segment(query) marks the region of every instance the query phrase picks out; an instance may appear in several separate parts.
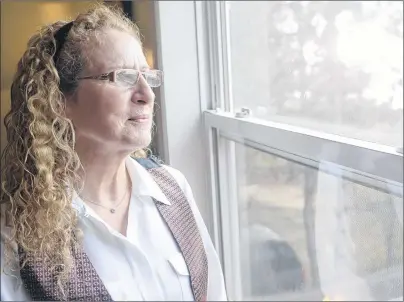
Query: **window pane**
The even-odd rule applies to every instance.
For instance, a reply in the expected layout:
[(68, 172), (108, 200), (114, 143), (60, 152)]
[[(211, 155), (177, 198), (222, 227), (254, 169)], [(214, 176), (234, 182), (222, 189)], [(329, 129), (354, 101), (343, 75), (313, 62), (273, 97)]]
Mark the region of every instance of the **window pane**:
[(330, 164), (321, 164), (320, 171), (333, 171), (333, 174), (323, 172), (235, 143), (235, 154), (237, 181), (234, 187), (237, 191), (238, 202), (230, 205), (238, 207), (239, 231), (239, 247), (243, 300), (301, 300), (320, 301), (326, 297), (332, 300), (370, 301), (394, 299), (403, 295), (403, 199), (335, 176), (340, 175), (340, 171)]
[(403, 1), (260, 1), (229, 1), (229, 23), (232, 75), (233, 100), (235, 108), (249, 107), (256, 117), (313, 129), (353, 138), (399, 147), (403, 143)]

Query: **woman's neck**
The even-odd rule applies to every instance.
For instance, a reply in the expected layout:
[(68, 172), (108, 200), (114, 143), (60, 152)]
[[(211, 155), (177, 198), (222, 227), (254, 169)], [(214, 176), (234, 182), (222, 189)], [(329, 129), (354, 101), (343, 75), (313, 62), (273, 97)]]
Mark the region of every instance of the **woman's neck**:
[(84, 178), (84, 186), (79, 194), (83, 199), (106, 206), (112, 206), (120, 202), (123, 197), (127, 194), (130, 187), (130, 178), (126, 169), (126, 161), (127, 155), (102, 154), (97, 152), (89, 152), (77, 151), (84, 169), (83, 180)]

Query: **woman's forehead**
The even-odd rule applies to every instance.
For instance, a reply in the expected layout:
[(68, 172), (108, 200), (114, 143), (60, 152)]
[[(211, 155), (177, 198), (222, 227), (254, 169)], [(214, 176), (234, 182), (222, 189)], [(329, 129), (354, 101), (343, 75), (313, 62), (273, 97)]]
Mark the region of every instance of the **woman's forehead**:
[(146, 59), (142, 49), (141, 44), (137, 38), (129, 33), (113, 29), (111, 29), (106, 31), (97, 37), (97, 41), (91, 42), (89, 44), (84, 51), (87, 51), (86, 57), (87, 64), (86, 68), (88, 72), (103, 72), (110, 71), (111, 68), (124, 68), (122, 67), (139, 69), (147, 65)]

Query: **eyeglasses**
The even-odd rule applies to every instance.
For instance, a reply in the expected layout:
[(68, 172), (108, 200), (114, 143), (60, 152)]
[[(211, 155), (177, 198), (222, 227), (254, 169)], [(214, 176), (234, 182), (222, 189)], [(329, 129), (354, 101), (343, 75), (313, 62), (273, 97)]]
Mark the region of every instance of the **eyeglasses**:
[(159, 70), (153, 70), (141, 71), (133, 69), (119, 69), (114, 71), (95, 76), (87, 76), (79, 78), (79, 80), (84, 79), (92, 79), (109, 81), (114, 83), (119, 86), (123, 87), (127, 87), (129, 88), (135, 86), (139, 80), (141, 74), (145, 80), (150, 87), (155, 88), (161, 86), (163, 79), (163, 72)]

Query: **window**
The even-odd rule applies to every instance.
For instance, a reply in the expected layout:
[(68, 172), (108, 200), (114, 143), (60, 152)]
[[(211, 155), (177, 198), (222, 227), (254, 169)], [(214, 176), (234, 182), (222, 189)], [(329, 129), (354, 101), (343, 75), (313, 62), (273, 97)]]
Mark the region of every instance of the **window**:
[(339, 135), (401, 148), (403, 141), (403, 3), (399, 1), (250, 1), (228, 1), (227, 8), (228, 35), (232, 101), (235, 107), (250, 107), (256, 117), (279, 122), (323, 131)]
[[(402, 146), (403, 100), (402, 74), (403, 6), (401, 2), (329, 1), (279, 1), (275, 2), (235, 1), (206, 2), (204, 8), (209, 54), (209, 72), (200, 72), (201, 79), (209, 75), (213, 110), (204, 111), (204, 119), (209, 145), (213, 208), (215, 219), (214, 237), (222, 255), (229, 300), (289, 301), (294, 300), (402, 300), (403, 287), (403, 156), (396, 148)], [(245, 107), (251, 109), (252, 114), (238, 111)]]
[(238, 209), (239, 246), (241, 273), (242, 297), (246, 300), (303, 300), (322, 300), (324, 296), (339, 300), (371, 300), (378, 299), (385, 300), (395, 298), (402, 295), (402, 219), (402, 198), (342, 178), (339, 168), (329, 163), (322, 163), (318, 169), (236, 143), (235, 148), (236, 178), (237, 197), (235, 202)]

